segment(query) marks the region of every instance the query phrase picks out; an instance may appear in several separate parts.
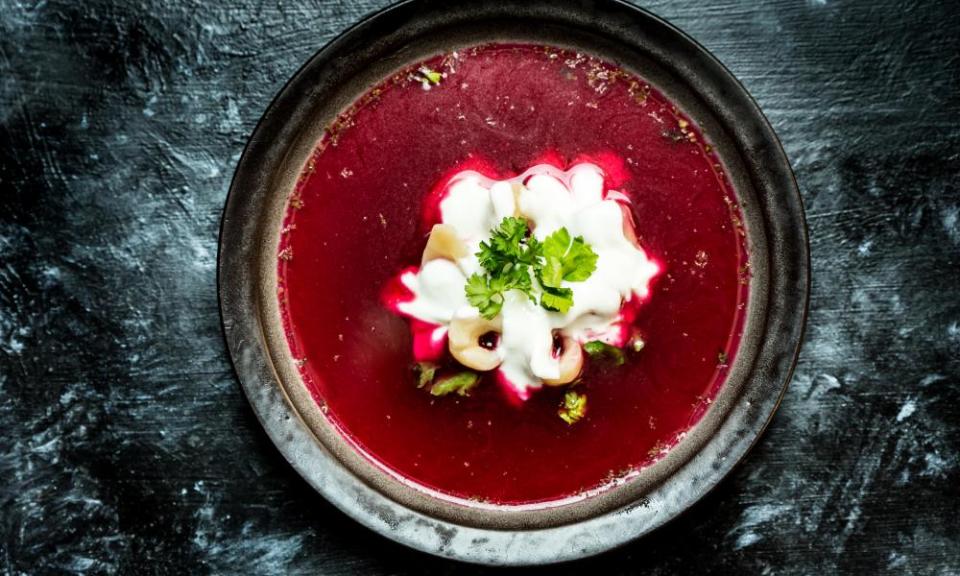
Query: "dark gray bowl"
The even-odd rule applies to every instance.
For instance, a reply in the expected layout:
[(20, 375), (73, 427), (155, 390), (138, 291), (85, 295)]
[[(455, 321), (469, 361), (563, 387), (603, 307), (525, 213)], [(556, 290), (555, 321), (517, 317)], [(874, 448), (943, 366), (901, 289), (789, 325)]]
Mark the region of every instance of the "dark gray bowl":
[[(281, 91), (260, 121), (237, 168), (223, 216), (218, 265), (220, 303), (225, 335), (240, 381), (265, 430), (297, 471), (332, 503), (363, 524), (399, 542), (430, 553), (476, 563), (510, 565), (560, 562), (599, 553), (641, 536), (679, 514), (713, 488), (749, 450), (775, 412), (789, 380), (803, 332), (809, 288), (808, 248), (803, 210), (791, 169), (772, 129), (746, 91), (722, 65), (694, 41), (656, 16), (617, 0), (517, 0), (450, 3), (433, 0), (411, 0), (386, 9), (351, 28), (312, 57)], [(744, 214), (753, 273), (744, 338), (725, 384), (705, 416), (668, 455), (626, 483), (579, 502), (518, 508), (452, 502), (394, 478), (358, 454), (337, 434), (303, 386), (284, 340), (276, 297), (276, 251), (284, 208), (298, 174), (326, 126), (348, 104), (393, 71), (434, 54), (464, 46), (498, 40), (544, 43), (588, 52), (639, 74), (666, 95), (699, 125), (715, 147), (734, 186)]]

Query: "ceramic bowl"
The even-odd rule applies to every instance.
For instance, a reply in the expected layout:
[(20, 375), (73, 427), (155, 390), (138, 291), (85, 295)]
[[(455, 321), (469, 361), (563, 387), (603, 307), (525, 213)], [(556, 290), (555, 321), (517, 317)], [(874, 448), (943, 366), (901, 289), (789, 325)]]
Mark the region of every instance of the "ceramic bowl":
[[(499, 565), (544, 564), (586, 557), (628, 542), (660, 526), (696, 502), (730, 472), (758, 438), (776, 410), (792, 373), (804, 327), (809, 289), (808, 245), (802, 205), (792, 171), (773, 131), (755, 103), (730, 72), (696, 42), (660, 18), (617, 0), (517, 0), (452, 3), (430, 0), (412, 0), (391, 6), (353, 26), (314, 55), (281, 90), (258, 124), (237, 167), (223, 215), (218, 266), (219, 295), (225, 337), (242, 387), (267, 433), (295, 469), (334, 505), (369, 528), (415, 549), (468, 562)], [(277, 279), (276, 250), (286, 201), (303, 166), (329, 122), (364, 91), (398, 69), (438, 53), (497, 40), (549, 44), (589, 53), (639, 74), (684, 110), (711, 138), (737, 194), (745, 220), (753, 272), (745, 332), (729, 376), (709, 410), (676, 447), (629, 482), (573, 504), (514, 507), (471, 507), (452, 503), (398, 480), (358, 453), (331, 426), (300, 380), (285, 342), (276, 296)]]

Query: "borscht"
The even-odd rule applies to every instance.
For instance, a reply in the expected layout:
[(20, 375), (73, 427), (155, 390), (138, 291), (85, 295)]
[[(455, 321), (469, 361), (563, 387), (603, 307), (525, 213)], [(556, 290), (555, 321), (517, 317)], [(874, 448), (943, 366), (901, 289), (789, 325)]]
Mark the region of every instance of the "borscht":
[(488, 44), (439, 55), (399, 71), (367, 91), (329, 125), (302, 172), (288, 202), (277, 253), (279, 302), (287, 341), (303, 382), (330, 422), (361, 454), (392, 474), (440, 495), (501, 506), (576, 499), (618, 484), (664, 456), (701, 419), (724, 382), (737, 351), (745, 319), (750, 273), (746, 236), (736, 195), (708, 138), (692, 120), (639, 75), (592, 56), (555, 47), (523, 44)]

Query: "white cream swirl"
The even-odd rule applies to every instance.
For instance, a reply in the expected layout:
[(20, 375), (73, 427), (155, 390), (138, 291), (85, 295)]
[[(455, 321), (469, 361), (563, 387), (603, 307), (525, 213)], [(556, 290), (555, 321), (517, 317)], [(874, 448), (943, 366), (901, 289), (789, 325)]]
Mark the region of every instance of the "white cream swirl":
[(564, 171), (549, 165), (539, 165), (510, 180), (495, 181), (470, 170), (453, 177), (440, 204), (441, 219), (467, 247), (466, 255), (453, 260), (433, 259), (416, 270), (402, 274), (401, 281), (414, 297), (396, 306), (406, 316), (447, 327), (453, 322), (479, 318), (479, 313), (466, 299), (464, 288), (468, 277), (481, 269), (476, 256), (480, 245), (506, 216), (522, 216), (530, 221), (533, 235), (542, 240), (564, 226), (572, 236), (581, 236), (598, 256), (596, 269), (586, 281), (562, 283), (573, 291), (573, 306), (565, 313), (546, 310), (516, 290), (507, 294), (498, 320), (502, 330), (495, 350), (501, 361), (498, 368), (502, 381), (522, 401), (547, 381), (558, 379), (561, 371), (561, 360), (554, 351), (554, 334), (579, 344), (596, 339), (618, 346), (625, 342), (622, 312), (624, 303), (648, 296), (650, 281), (660, 270), (635, 241), (632, 219), (627, 216), (627, 197), (616, 191), (604, 191), (604, 173), (598, 166), (584, 162)]

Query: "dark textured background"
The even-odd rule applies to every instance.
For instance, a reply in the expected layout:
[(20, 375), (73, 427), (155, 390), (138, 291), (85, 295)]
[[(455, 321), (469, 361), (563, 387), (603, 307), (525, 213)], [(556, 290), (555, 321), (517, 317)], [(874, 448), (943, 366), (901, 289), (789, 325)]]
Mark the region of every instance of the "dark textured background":
[[(346, 26), (386, 2), (239, 1), (230, 6), (184, 0), (0, 2), (0, 571), (6, 573), (464, 574), (478, 570), (411, 552), (355, 524), (314, 493), (288, 466), (263, 433), (234, 378), (220, 332), (215, 283), (218, 222), (232, 172), (248, 134), (274, 94), (306, 58)], [(810, 220), (814, 281), (808, 334), (795, 378), (767, 434), (731, 477), (681, 518), (649, 537), (600, 558), (542, 572), (599, 573), (960, 574), (960, 303), (960, 6), (952, 2), (706, 1), (652, 2), (649, 7), (697, 38), (738, 75), (772, 121), (796, 170)]]

